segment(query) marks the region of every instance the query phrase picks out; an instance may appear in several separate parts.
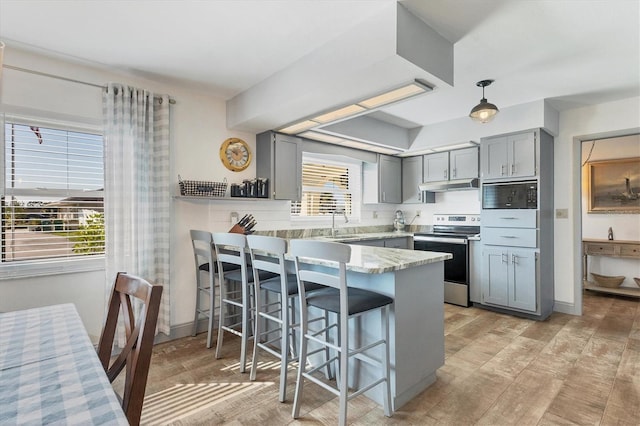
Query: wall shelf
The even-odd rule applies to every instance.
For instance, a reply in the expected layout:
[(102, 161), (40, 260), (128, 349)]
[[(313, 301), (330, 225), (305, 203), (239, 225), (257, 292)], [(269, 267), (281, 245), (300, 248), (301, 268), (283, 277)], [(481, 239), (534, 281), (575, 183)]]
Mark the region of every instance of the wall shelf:
[(285, 200), (276, 200), (269, 198), (260, 198), (238, 197), (216, 197), (196, 196), (192, 196), (174, 195), (173, 198), (188, 201), (208, 201), (219, 202), (236, 201), (243, 202), (250, 201), (248, 202), (267, 201), (287, 201)]

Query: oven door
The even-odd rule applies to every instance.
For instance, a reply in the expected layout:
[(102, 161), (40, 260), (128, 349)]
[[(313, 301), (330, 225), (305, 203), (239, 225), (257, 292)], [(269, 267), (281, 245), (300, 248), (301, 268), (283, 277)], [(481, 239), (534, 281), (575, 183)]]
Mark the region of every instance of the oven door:
[(452, 254), (453, 258), (444, 262), (445, 302), (467, 307), (469, 306), (469, 278), (467, 240), (466, 238), (446, 238), (436, 237), (414, 236), (414, 250), (441, 252)]

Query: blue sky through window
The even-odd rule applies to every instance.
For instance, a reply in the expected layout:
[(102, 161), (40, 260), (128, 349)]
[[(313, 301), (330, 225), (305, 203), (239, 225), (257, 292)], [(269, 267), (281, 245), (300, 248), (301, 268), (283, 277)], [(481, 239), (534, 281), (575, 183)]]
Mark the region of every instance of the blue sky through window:
[(20, 189), (94, 190), (104, 189), (103, 145), (102, 136), (93, 134), (46, 128), (7, 123), (5, 127), (5, 161), (6, 187)]

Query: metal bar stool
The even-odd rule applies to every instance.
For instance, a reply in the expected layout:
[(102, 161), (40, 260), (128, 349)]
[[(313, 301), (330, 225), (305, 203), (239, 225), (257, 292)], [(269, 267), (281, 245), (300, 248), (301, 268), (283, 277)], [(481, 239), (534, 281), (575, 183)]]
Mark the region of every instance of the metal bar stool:
[[(304, 380), (309, 380), (339, 396), (339, 425), (345, 425), (347, 420), (347, 401), (378, 385), (383, 384), (383, 402), (384, 414), (389, 418), (392, 414), (390, 389), (389, 342), (389, 307), (393, 302), (392, 298), (378, 293), (357, 288), (347, 287), (346, 266), (351, 256), (351, 247), (345, 244), (332, 242), (308, 240), (292, 240), (290, 244), (291, 252), (295, 257), (295, 264), (298, 281), (300, 301), (301, 340), (299, 366), (293, 408), (293, 419), (299, 416)], [(351, 347), (349, 340), (349, 320), (378, 309), (381, 315), (381, 339), (356, 347)], [(313, 307), (336, 313), (338, 322), (337, 344), (330, 341), (324, 333), (313, 333), (309, 331), (307, 307)], [(349, 392), (349, 358), (355, 358), (360, 361), (372, 365), (381, 375), (353, 392)], [(308, 342), (329, 348), (338, 354), (321, 365), (308, 366)], [(335, 387), (313, 375), (329, 362), (338, 361), (338, 376)], [(305, 263), (305, 259), (315, 259), (337, 263), (337, 268), (327, 267), (320, 269), (315, 265)], [(306, 293), (304, 286), (307, 282), (325, 285), (331, 288)], [(372, 349), (383, 345), (379, 359), (375, 359), (371, 354)]]
[[(196, 276), (196, 296), (194, 318), (192, 329), (192, 336), (196, 336), (198, 322), (201, 316), (203, 316), (208, 319), (207, 336), (207, 349), (212, 346), (212, 333), (214, 321), (215, 301), (215, 282), (213, 246), (212, 247), (213, 240), (211, 232), (199, 230), (190, 230), (190, 235), (192, 243), (194, 255)], [(208, 301), (208, 307), (203, 309), (201, 299), (203, 295), (207, 297)], [(202, 280), (202, 273), (207, 273), (208, 279), (206, 283)]]
[[(295, 300), (298, 295), (298, 287), (296, 273), (287, 274), (284, 256), (287, 250), (287, 241), (281, 238), (266, 236), (249, 235), (247, 238), (255, 280), (255, 317), (253, 354), (250, 380), (255, 380), (257, 367), (258, 349), (262, 349), (280, 359), (280, 378), (279, 401), (283, 403), (286, 399), (287, 367), (295, 355), (291, 341), (295, 337), (292, 330), (295, 325)], [(304, 290), (309, 291), (325, 287), (314, 283), (309, 283)], [(270, 273), (277, 274), (272, 278), (264, 280), (260, 279), (261, 273)], [(263, 299), (260, 292), (256, 289), (277, 295), (276, 302), (267, 293)], [(263, 331), (262, 326), (264, 321), (265, 326)]]
[[(217, 262), (220, 287), (218, 333), (215, 358), (219, 359), (221, 355), (224, 333), (226, 331), (241, 337), (240, 372), (246, 372), (246, 357), (248, 341), (251, 333), (250, 327), (254, 325), (252, 317), (254, 290), (254, 278), (253, 269), (248, 266), (247, 240), (245, 234), (231, 233), (213, 233), (213, 243)], [(277, 275), (270, 272), (259, 272), (259, 279), (266, 280)], [(238, 265), (239, 269), (225, 272), (225, 264)], [(234, 313), (239, 310), (239, 314)]]

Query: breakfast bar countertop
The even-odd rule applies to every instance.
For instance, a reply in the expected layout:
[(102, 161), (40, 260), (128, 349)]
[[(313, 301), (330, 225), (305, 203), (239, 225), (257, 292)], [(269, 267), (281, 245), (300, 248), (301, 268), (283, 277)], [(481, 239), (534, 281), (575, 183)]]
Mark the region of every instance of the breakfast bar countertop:
[[(391, 248), (354, 245), (351, 245), (351, 258), (347, 265), (347, 270), (372, 274), (379, 274), (411, 268), (422, 265), (444, 261), (452, 258), (452, 254), (446, 253), (419, 251)], [(335, 262), (325, 261), (310, 258), (309, 263), (327, 266), (336, 266)]]

